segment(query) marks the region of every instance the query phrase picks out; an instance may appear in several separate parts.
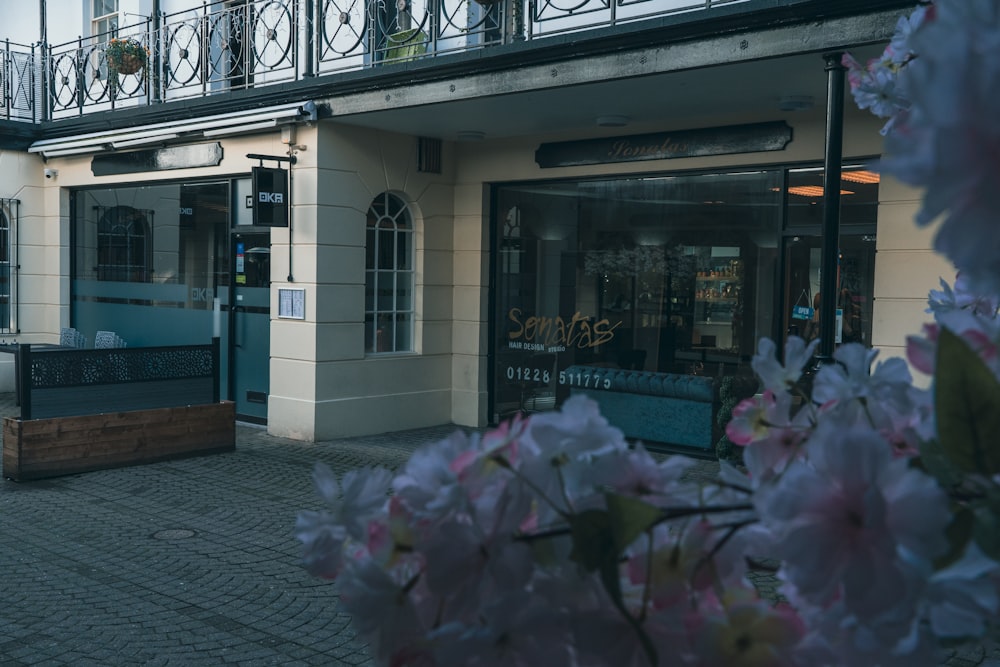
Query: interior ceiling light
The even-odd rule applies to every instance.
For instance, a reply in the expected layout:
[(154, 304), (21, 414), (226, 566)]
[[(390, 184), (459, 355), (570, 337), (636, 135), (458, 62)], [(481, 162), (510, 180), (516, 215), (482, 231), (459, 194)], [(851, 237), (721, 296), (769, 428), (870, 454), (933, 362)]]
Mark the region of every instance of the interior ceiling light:
[(869, 184), (880, 183), (880, 175), (876, 173), (866, 170), (861, 170), (857, 171), (842, 172), (842, 180), (857, 183)]
[(485, 139), (485, 132), (477, 130), (461, 130), (456, 133), (457, 140), (462, 141), (481, 141)]
[(622, 115), (609, 114), (611, 115), (604, 115), (598, 116), (595, 120), (596, 125), (599, 127), (623, 127), (628, 125), (630, 119), (626, 116)]
[[(824, 190), (822, 186), (807, 185), (805, 186), (792, 186), (788, 188), (788, 193), (794, 195), (810, 197), (822, 197), (824, 193)], [(840, 192), (841, 195), (851, 195), (856, 194), (852, 191), (842, 189)]]
[(809, 95), (786, 95), (778, 99), (778, 108), (783, 111), (804, 111), (813, 108), (815, 102), (813, 96)]

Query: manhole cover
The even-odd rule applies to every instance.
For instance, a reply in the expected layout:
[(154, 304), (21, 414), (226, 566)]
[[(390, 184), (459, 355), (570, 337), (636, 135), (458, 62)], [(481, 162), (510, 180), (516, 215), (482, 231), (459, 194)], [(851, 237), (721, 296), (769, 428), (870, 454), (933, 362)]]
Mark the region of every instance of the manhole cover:
[(187, 529), (167, 529), (156, 532), (152, 536), (153, 538), (163, 540), (176, 540), (189, 538), (195, 536), (195, 531)]

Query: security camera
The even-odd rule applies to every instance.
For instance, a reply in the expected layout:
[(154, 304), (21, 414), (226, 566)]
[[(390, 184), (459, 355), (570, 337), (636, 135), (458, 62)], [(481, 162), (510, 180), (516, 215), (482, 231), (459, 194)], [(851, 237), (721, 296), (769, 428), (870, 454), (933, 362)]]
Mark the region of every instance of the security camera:
[(46, 179), (52, 179), (58, 176), (58, 170), (49, 168), (44, 168), (44, 175)]

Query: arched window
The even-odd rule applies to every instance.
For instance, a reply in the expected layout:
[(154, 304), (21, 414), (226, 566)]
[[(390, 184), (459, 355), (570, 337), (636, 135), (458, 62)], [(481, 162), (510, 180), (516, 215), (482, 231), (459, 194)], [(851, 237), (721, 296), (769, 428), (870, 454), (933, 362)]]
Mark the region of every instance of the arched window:
[(19, 202), (15, 200), (1, 199), (0, 204), (0, 331), (8, 332), (14, 328), (13, 319), (13, 309), (12, 240), (12, 220), (16, 220), (17, 206)]
[(107, 207), (100, 211), (97, 238), (97, 278), (104, 281), (149, 282), (151, 273), (152, 242), (148, 217), (152, 215), (152, 211), (144, 211), (128, 206)]
[(414, 323), (414, 264), (413, 221), (408, 205), (399, 197), (390, 193), (381, 193), (371, 203), (367, 216), (366, 253), (365, 332), (365, 350), (370, 353), (413, 351)]

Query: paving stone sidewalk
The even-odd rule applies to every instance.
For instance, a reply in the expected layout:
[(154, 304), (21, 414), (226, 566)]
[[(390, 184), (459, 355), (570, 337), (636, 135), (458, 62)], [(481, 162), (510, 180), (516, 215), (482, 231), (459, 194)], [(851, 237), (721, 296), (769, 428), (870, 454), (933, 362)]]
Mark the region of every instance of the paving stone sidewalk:
[[(237, 426), (237, 452), (21, 483), (0, 480), (0, 666), (43, 665), (101, 666), (300, 665), (372, 665), (368, 651), (350, 630), (348, 617), (338, 611), (335, 585), (309, 577), (300, 566), (301, 547), (293, 535), (294, 518), (300, 510), (320, 507), (309, 477), (316, 461), (324, 461), (339, 473), (365, 465), (400, 466), (417, 445), (450, 435), (457, 427), (447, 426), (312, 444), (272, 437), (262, 427)], [(982, 650), (954, 656), (947, 667), (972, 667), (983, 662)], [(700, 479), (713, 476), (718, 464), (705, 460), (693, 470)], [(11, 396), (0, 394), (0, 416), (17, 414)], [(761, 589), (773, 591), (776, 582), (763, 573), (756, 580)]]
[(366, 647), (350, 632), (348, 616), (338, 612), (334, 586), (308, 576), (300, 566), (301, 547), (292, 534), (296, 513), (319, 505), (309, 478), (314, 463), (321, 459), (340, 473), (363, 465), (399, 466), (416, 445), (451, 434), (453, 425), (384, 436), (310, 444), (270, 437), (262, 428), (240, 425), (237, 431), (237, 452), (21, 483), (0, 481), (0, 665), (371, 665)]

